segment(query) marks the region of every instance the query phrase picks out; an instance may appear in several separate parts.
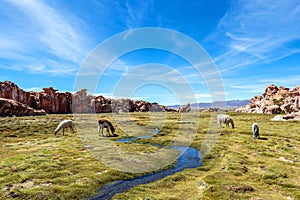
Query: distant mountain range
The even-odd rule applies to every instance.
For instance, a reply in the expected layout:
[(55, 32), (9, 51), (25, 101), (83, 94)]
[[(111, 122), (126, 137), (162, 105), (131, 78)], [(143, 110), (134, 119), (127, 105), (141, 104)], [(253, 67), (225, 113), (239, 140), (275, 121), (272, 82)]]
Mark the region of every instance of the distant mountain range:
[[(192, 103), (191, 106), (193, 108), (226, 108), (235, 107), (239, 107), (247, 105), (250, 101), (251, 100), (231, 100), (227, 101), (215, 101), (211, 103)], [(173, 108), (177, 108), (182, 106), (180, 105), (170, 105), (166, 107)]]

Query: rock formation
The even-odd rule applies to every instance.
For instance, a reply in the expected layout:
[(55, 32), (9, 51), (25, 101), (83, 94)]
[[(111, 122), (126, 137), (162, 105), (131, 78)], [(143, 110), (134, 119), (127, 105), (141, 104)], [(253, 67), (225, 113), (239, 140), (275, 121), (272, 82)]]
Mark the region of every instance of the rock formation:
[(288, 88), (282, 86), (278, 87), (272, 83), (265, 89), (265, 93), (261, 96), (257, 96), (253, 97), (247, 105), (236, 109), (236, 112), (253, 113), (279, 114), (286, 114), (286, 116), (283, 115), (282, 118), (283, 120), (295, 118), (295, 117), (299, 116), (300, 106), (300, 85), (291, 90)]
[(21, 89), (15, 84), (9, 81), (0, 82), (0, 98), (12, 99), (23, 104), (27, 105), (32, 108), (38, 110), (44, 110), (48, 113), (71, 113), (72, 107), (71, 109), (72, 101), (72, 94), (69, 92), (61, 93), (51, 87), (47, 88), (43, 88), (43, 91), (39, 92), (27, 92)]
[(186, 106), (182, 107), (181, 106), (178, 110), (179, 113), (186, 112), (190, 112), (191, 111), (191, 107), (189, 102)]
[(14, 100), (10, 99), (0, 98), (0, 115), (1, 117), (8, 116), (19, 116), (38, 115), (44, 115), (47, 113), (43, 110), (37, 110), (30, 107), (29, 106)]
[(51, 87), (47, 88), (43, 88), (43, 91), (39, 92), (27, 92), (21, 89), (15, 84), (9, 81), (0, 82), (0, 98), (10, 99), (25, 105), (35, 110), (42, 110), (49, 114), (77, 113), (106, 113), (113, 112), (117, 113), (122, 112), (159, 112), (168, 111), (167, 107), (157, 104), (159, 103), (152, 103), (145, 101), (141, 100), (121, 99), (114, 100), (100, 96), (95, 96), (88, 94), (86, 89), (83, 89), (73, 94), (69, 92), (59, 92), (55, 89)]

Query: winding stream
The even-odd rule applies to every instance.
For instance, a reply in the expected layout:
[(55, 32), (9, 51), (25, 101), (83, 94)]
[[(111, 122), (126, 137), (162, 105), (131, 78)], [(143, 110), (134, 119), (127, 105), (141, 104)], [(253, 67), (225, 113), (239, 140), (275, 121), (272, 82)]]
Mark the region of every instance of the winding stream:
[[(201, 166), (201, 160), (199, 151), (196, 149), (191, 147), (173, 146), (172, 148), (179, 150), (180, 156), (174, 166), (171, 168), (156, 172), (131, 179), (125, 180), (120, 180), (116, 181), (106, 184), (98, 191), (98, 195), (87, 199), (94, 200), (105, 200), (112, 199), (113, 196), (118, 193), (122, 193), (138, 185), (150, 183), (161, 179), (167, 176), (172, 175), (183, 170), (187, 168), (195, 168)], [(117, 142), (127, 142), (140, 139), (140, 137), (136, 138), (127, 138), (118, 140)], [(150, 138), (154, 134), (158, 134), (154, 132), (153, 134), (148, 136), (142, 136), (142, 138)]]

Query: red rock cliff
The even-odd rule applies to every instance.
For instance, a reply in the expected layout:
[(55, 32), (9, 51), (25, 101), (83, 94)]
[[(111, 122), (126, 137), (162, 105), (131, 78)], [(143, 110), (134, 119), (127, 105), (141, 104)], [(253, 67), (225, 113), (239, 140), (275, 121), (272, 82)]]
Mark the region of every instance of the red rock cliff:
[(43, 91), (39, 92), (27, 92), (18, 87), (17, 85), (10, 81), (6, 81), (4, 82), (0, 82), (0, 98), (11, 99), (26, 105), (36, 110), (43, 110), (49, 114), (78, 113), (92, 113), (123, 112), (136, 112), (159, 111), (166, 111), (165, 107), (156, 103), (151, 103), (144, 101), (140, 100), (136, 100), (124, 99), (114, 100), (100, 96), (95, 97), (87, 93), (87, 89), (83, 89), (73, 94), (69, 92), (59, 92), (55, 89), (51, 87), (47, 88), (43, 88)]

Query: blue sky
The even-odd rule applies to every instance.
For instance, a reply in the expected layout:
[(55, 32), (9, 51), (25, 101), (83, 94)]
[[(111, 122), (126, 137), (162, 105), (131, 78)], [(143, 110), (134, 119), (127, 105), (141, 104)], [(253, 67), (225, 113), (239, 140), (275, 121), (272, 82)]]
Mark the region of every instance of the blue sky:
[[(70, 1), (64, 0), (35, 1), (29, 0), (0, 0), (0, 81), (9, 80), (14, 82), (25, 90), (41, 91), (42, 88), (51, 86), (61, 91), (69, 91), (74, 92), (74, 85), (77, 79), (78, 73), (89, 56), (102, 42), (119, 33), (126, 31), (133, 31), (138, 28), (151, 27), (165, 28), (179, 32), (189, 37), (201, 45), (212, 59), (222, 80), (226, 100), (241, 99), (249, 99), (258, 94), (262, 94), (267, 85), (272, 83), (292, 88), (299, 85), (300, 76), (299, 69), (300, 61), (300, 0), (281, 0), (277, 1), (265, 0), (201, 0), (197, 1), (188, 0), (184, 1), (154, 0), (150, 1), (138, 0), (98, 0), (74, 0)], [(167, 105), (181, 103), (185, 103), (178, 100), (178, 96), (187, 96), (186, 91), (176, 92), (166, 86), (169, 79), (170, 84), (177, 82), (179, 86), (182, 81), (190, 86), (198, 102), (210, 102), (213, 98), (207, 84), (208, 77), (201, 77), (189, 63), (181, 57), (170, 52), (154, 49), (140, 49), (121, 56), (112, 64), (107, 69), (96, 84), (98, 88), (90, 93), (101, 94), (108, 97), (123, 97), (114, 94), (116, 87), (127, 76), (138, 73), (155, 75), (152, 69), (138, 68), (153, 62), (168, 67), (156, 72), (166, 85), (145, 81), (127, 95), (134, 99), (142, 99)], [(174, 80), (174, 74), (181, 77)]]

